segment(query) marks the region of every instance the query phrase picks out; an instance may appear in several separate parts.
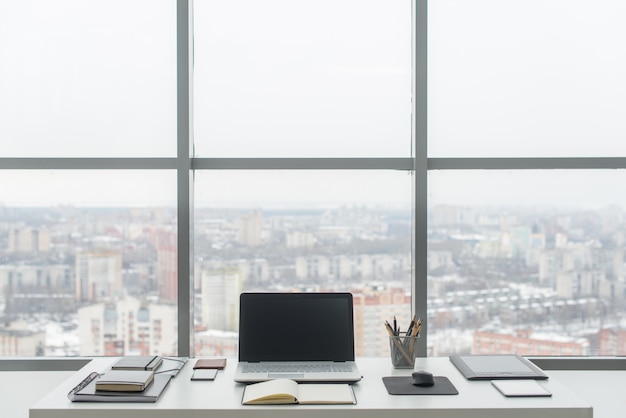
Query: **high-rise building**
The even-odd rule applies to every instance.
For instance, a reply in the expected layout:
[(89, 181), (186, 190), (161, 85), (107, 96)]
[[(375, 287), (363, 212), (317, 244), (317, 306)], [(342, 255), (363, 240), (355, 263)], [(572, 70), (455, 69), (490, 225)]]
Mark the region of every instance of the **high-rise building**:
[(322, 255), (298, 256), (295, 260), (295, 274), (298, 279), (317, 279), (331, 276), (336, 279), (349, 280), (387, 282), (404, 278), (410, 270), (410, 254), (393, 254), (372, 254), (334, 255), (330, 256)]
[(122, 256), (121, 251), (115, 250), (97, 250), (93, 251), (78, 252), (76, 255), (76, 297), (78, 302), (93, 302), (113, 297), (120, 296), (122, 291)]
[(240, 218), (238, 224), (238, 241), (242, 244), (249, 246), (259, 246), (262, 242), (263, 217), (260, 211), (256, 210), (247, 216)]
[(176, 302), (178, 294), (178, 265), (177, 236), (175, 233), (169, 233), (158, 241), (157, 250), (157, 264), (158, 266), (157, 277), (159, 289), (159, 297), (163, 300)]
[(26, 324), (21, 322), (16, 322), (9, 326), (0, 328), (0, 357), (28, 357), (41, 356), (45, 355), (44, 349), (45, 345), (45, 333), (42, 331), (32, 331), (28, 330)]
[(287, 232), (285, 237), (286, 241), (286, 248), (307, 248), (309, 249), (314, 247), (316, 242), (314, 234), (310, 232), (294, 231), (290, 231), (292, 232)]
[(50, 251), (50, 232), (42, 229), (22, 228), (13, 228), (9, 230), (8, 252), (13, 253), (31, 253), (46, 252)]
[(270, 266), (267, 259), (263, 258), (257, 258), (253, 259), (240, 259), (235, 262), (242, 277), (243, 282), (248, 285), (258, 285), (268, 281), (270, 277)]
[(514, 332), (497, 331), (493, 332), (489, 331), (475, 331), (474, 336), (472, 354), (491, 354), (514, 353), (521, 355), (556, 356), (581, 356), (589, 354), (589, 340), (582, 338), (564, 338), (563, 336), (543, 335), (535, 334), (531, 331), (518, 330)]
[(157, 259), (157, 271), (156, 273), (159, 298), (164, 301), (176, 302), (178, 293), (178, 263), (177, 234), (167, 229), (160, 227), (151, 227), (144, 230), (147, 239), (156, 251)]
[(136, 298), (129, 297), (115, 302), (100, 303), (78, 309), (78, 331), (80, 339), (80, 355), (87, 356), (95, 355), (101, 356), (146, 355), (176, 355), (177, 347), (177, 311), (174, 305), (151, 302), (147, 303)]
[(626, 350), (626, 329), (619, 327), (612, 327), (610, 328), (604, 328), (599, 331), (598, 338), (598, 343), (599, 347), (598, 351), (598, 355), (603, 356), (621, 356)]
[[(380, 357), (389, 355), (389, 338), (384, 326), (385, 321), (391, 321), (395, 316), (401, 328), (409, 325), (411, 318), (411, 298), (409, 293), (400, 288), (381, 288), (369, 288), (353, 291), (354, 301), (355, 347), (356, 355), (366, 357)], [(375, 333), (371, 330), (380, 330)]]
[(210, 330), (233, 331), (238, 331), (239, 327), (239, 296), (243, 290), (243, 283), (242, 276), (239, 270), (234, 268), (217, 271), (203, 271), (201, 277), (201, 300), (202, 324)]
[(238, 334), (235, 332), (212, 330), (199, 330), (198, 328), (194, 334), (194, 348), (196, 356), (209, 356), (232, 357), (236, 357), (238, 354)]

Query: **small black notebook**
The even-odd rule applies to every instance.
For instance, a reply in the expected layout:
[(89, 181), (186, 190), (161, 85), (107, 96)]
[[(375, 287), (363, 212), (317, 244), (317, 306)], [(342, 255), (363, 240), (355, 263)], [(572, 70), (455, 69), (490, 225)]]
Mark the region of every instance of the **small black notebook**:
[(517, 379), (535, 379), (539, 380), (548, 379), (548, 376), (539, 368), (525, 358), (515, 354), (509, 354), (497, 355), (452, 355), (449, 357), (451, 361), (464, 376), (469, 380)]

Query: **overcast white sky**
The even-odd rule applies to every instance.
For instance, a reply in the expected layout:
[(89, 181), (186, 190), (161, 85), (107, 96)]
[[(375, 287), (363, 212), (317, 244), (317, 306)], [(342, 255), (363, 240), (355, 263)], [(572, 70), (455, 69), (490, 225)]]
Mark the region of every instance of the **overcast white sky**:
[[(410, 0), (329, 0), (310, 2), (245, 0), (220, 2), (198, 0), (196, 4), (195, 134), (197, 155), (238, 157), (410, 156), (411, 90)], [(513, 1), (491, 0), (439, 0), (429, 2), (429, 156), (626, 156), (626, 78), (626, 25), (626, 2), (615, 0), (555, 0)], [(0, 3), (0, 156), (173, 156), (175, 152), (175, 41), (174, 0), (24, 0)], [(274, 173), (205, 173), (199, 176), (197, 197), (204, 199), (210, 192), (218, 201), (285, 202), (289, 200), (320, 204), (338, 202), (407, 204), (408, 175), (376, 171), (371, 174), (339, 172), (320, 180), (310, 172)], [(597, 192), (592, 204), (621, 203), (622, 172), (558, 172), (530, 173), (431, 173), (430, 203), (479, 203), (589, 204), (589, 192)], [(0, 170), (0, 202), (7, 204), (71, 203), (93, 205), (116, 203), (135, 205), (175, 203), (175, 180), (172, 173), (144, 172), (21, 172)]]

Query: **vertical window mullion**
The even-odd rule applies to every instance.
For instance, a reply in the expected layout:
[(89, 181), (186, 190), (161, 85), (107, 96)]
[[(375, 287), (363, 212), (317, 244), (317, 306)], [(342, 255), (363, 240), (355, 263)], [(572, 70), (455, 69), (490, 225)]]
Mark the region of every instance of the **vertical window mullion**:
[(193, 356), (191, 343), (193, 322), (191, 281), (192, 273), (192, 213), (193, 203), (191, 161), (192, 140), (191, 133), (191, 110), (192, 68), (191, 64), (192, 52), (191, 32), (192, 28), (192, 0), (177, 0), (177, 34), (177, 134), (177, 197), (178, 261), (178, 356)]
[(414, 161), (414, 255), (412, 301), (414, 314), (422, 319), (424, 332), (419, 340), (417, 355), (424, 358), (427, 353), (427, 265), (427, 167), (428, 160), (427, 155), (427, 0), (416, 0), (414, 7), (414, 62), (413, 74), (414, 78), (413, 95), (413, 117), (412, 126), (414, 141), (413, 157)]

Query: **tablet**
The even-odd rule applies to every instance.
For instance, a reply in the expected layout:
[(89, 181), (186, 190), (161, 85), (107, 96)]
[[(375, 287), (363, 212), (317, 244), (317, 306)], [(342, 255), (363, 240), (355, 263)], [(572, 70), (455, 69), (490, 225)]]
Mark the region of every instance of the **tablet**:
[(505, 396), (510, 397), (549, 397), (553, 395), (539, 383), (535, 380), (524, 379), (526, 380), (492, 380), (491, 383), (495, 387)]
[(548, 379), (548, 376), (540, 369), (527, 359), (515, 354), (505, 354), (503, 355), (451, 355), (450, 360), (465, 377), (469, 380), (515, 379), (534, 379), (541, 380)]

